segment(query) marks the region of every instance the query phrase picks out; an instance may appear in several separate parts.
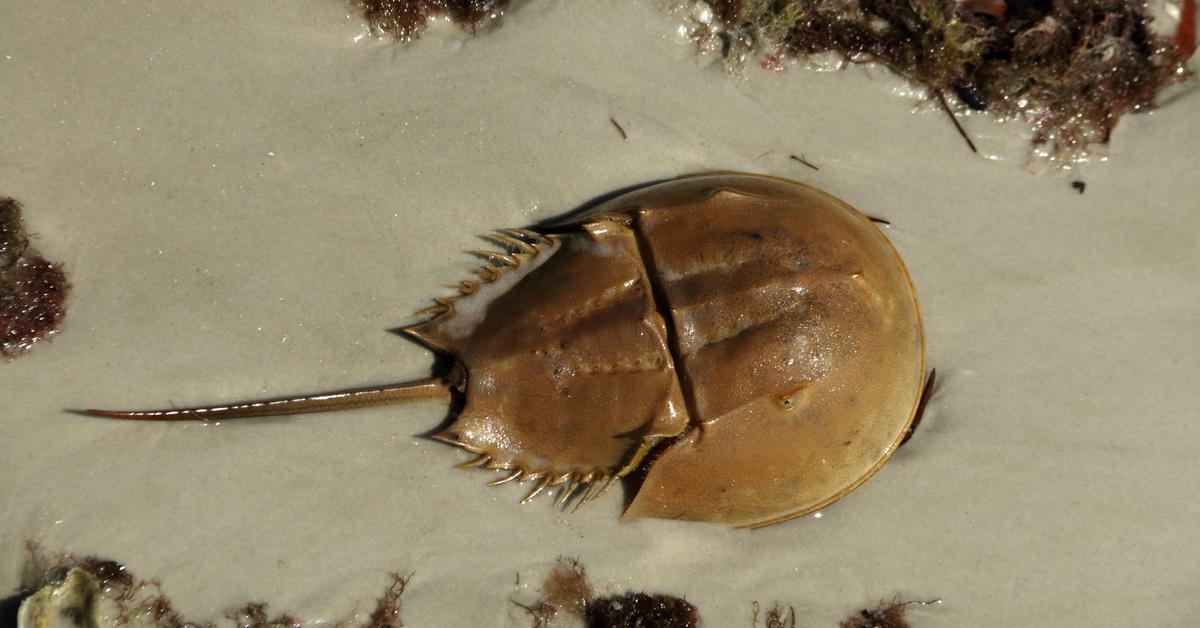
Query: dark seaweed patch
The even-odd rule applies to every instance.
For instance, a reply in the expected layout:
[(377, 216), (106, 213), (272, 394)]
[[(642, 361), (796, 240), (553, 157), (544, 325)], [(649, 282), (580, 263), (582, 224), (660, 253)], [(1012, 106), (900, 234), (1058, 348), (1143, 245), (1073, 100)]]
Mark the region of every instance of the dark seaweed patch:
[(839, 622), (839, 628), (910, 628), (910, 624), (905, 620), (906, 605), (897, 601), (882, 602), (873, 609), (863, 609)]
[[(26, 546), (29, 555), (24, 567), (20, 592), (9, 600), (19, 600), (32, 594), (43, 587), (61, 583), (71, 569), (81, 569), (94, 577), (100, 588), (100, 597), (110, 603), (116, 612), (111, 621), (116, 626), (136, 625), (157, 628), (215, 628), (216, 622), (196, 622), (184, 619), (174, 608), (170, 599), (164, 592), (159, 581), (139, 579), (125, 565), (115, 561), (92, 556), (78, 557), (69, 554), (47, 555), (36, 542), (29, 541)], [(243, 604), (223, 615), (238, 628), (302, 628), (307, 624), (290, 613), (269, 613), (267, 603), (255, 601)], [(403, 624), (400, 619), (401, 597), (411, 577), (393, 573), (389, 584), (363, 628), (401, 628)], [(336, 623), (337, 628), (348, 628), (358, 623), (348, 620)]]
[(402, 41), (408, 41), (418, 36), (426, 27), (429, 21), (437, 16), (444, 15), (466, 28), (476, 29), (486, 21), (498, 17), (509, 4), (509, 0), (352, 0), (354, 4), (363, 15), (376, 33), (390, 35)]
[(644, 593), (627, 593), (621, 595), (599, 598), (594, 600), (589, 604), (587, 614), (587, 624), (589, 628), (693, 628), (698, 625), (697, 609), (684, 600), (668, 595), (652, 595)]
[[(1189, 76), (1184, 64), (1194, 49), (1186, 35), (1175, 37), (1184, 44), (1152, 32), (1147, 4), (1141, 0), (832, 0), (789, 0), (751, 3), (738, 0), (708, 0), (715, 13), (715, 24), (700, 24), (693, 32), (699, 40), (721, 38), (726, 56), (734, 66), (757, 54), (770, 66), (783, 58), (833, 53), (848, 62), (880, 62), (905, 77), (926, 86), (937, 99), (955, 96), (961, 105), (1005, 118), (1020, 117), (1033, 125), (1035, 153), (1066, 162), (1083, 156), (1090, 146), (1107, 143), (1118, 120), (1127, 113), (1150, 107), (1162, 89)], [(1186, 33), (1190, 24), (1181, 24), (1180, 33)]]
[(70, 287), (62, 270), (46, 260), (31, 246), (21, 218), (21, 205), (13, 199), (0, 197), (0, 355), (6, 360), (12, 360), (29, 351), (34, 344), (56, 333), (65, 315), (65, 301)]
[(641, 592), (628, 592), (617, 595), (601, 597), (596, 595), (592, 585), (588, 582), (585, 569), (577, 559), (560, 558), (542, 586), (544, 598), (531, 605), (512, 602), (526, 611), (533, 621), (532, 628), (544, 628), (561, 610), (581, 619), (588, 628), (695, 628), (698, 624), (698, 610), (683, 599), (668, 595), (654, 595)]
[[(847, 63), (880, 62), (911, 81), (924, 85), (941, 104), (952, 96), (960, 109), (986, 111), (1001, 118), (1021, 118), (1033, 127), (1033, 154), (1066, 163), (1086, 157), (1090, 148), (1107, 143), (1121, 116), (1150, 107), (1163, 89), (1190, 76), (1185, 64), (1195, 49), (1195, 0), (1186, 0), (1180, 26), (1173, 39), (1153, 32), (1146, 0), (806, 0), (749, 1), (744, 0), (692, 0), (712, 8), (712, 18), (696, 24), (691, 33), (699, 43), (716, 42), (732, 68), (756, 56), (765, 67), (782, 68), (783, 60), (827, 53), (838, 55)], [(512, 0), (351, 0), (375, 31), (407, 42), (420, 34), (435, 16), (445, 16), (471, 31), (500, 16)], [(968, 145), (974, 145), (955, 120)], [(953, 120), (955, 109), (944, 105)]]

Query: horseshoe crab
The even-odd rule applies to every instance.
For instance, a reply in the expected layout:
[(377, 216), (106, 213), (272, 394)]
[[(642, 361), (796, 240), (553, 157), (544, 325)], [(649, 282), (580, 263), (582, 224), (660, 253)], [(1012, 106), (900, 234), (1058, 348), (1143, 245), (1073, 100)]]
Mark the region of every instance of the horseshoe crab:
[(622, 520), (650, 517), (719, 522), (746, 527), (767, 525), (815, 511), (851, 491), (878, 470), (907, 435), (923, 397), (924, 341), (917, 297), (902, 260), (871, 219), (830, 195), (798, 182), (757, 175), (726, 174), (685, 177), (622, 194), (554, 227), (502, 230), (490, 236), (500, 250), (475, 252), (488, 262), (452, 296), (419, 313), (431, 317), (403, 330), (424, 345), (453, 359), (453, 367), (442, 377), (379, 388), (223, 406), (141, 412), (86, 411), (100, 417), (155, 420), (220, 419), (337, 410), (434, 398), (462, 405), (452, 423), (431, 437), (477, 455), (464, 465), (508, 472), (493, 483), (534, 482), (525, 502), (549, 487), (557, 487), (560, 504), (574, 497), (576, 507), (600, 496), (616, 479), (642, 477)]

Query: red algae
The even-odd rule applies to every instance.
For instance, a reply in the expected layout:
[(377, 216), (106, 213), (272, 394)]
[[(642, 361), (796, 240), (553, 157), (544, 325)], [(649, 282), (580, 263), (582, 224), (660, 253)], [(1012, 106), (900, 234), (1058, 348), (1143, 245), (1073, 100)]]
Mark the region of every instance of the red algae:
[[(289, 613), (270, 613), (268, 605), (262, 601), (247, 602), (225, 613), (221, 623), (189, 621), (180, 616), (158, 580), (138, 579), (123, 563), (93, 556), (77, 557), (69, 554), (47, 555), (35, 541), (25, 543), (29, 556), (24, 567), (19, 596), (0, 601), (6, 608), (42, 590), (40, 604), (45, 604), (46, 587), (56, 587), (50, 597), (58, 596), (70, 582), (87, 584), (91, 591), (84, 605), (67, 609), (83, 618), (93, 615), (102, 603), (116, 614), (109, 614), (109, 623), (117, 628), (134, 625), (156, 628), (214, 628), (231, 625), (240, 628), (300, 628), (329, 622), (307, 622)], [(529, 613), (533, 628), (548, 628), (561, 611), (589, 628), (695, 628), (700, 625), (698, 609), (684, 599), (669, 595), (629, 592), (605, 596), (597, 595), (578, 559), (560, 558), (542, 585), (543, 598), (530, 605), (512, 602)], [(413, 575), (390, 574), (389, 583), (364, 624), (356, 617), (332, 623), (335, 628), (402, 628), (401, 599)], [(880, 602), (875, 608), (859, 610), (839, 622), (839, 628), (911, 628), (906, 617), (907, 606), (938, 604), (940, 600), (903, 602), (898, 598)], [(774, 604), (760, 621), (760, 605), (753, 601), (751, 623), (754, 628), (797, 628), (795, 608)]]
[[(938, 604), (941, 600), (901, 602), (898, 597), (890, 601), (881, 601), (874, 609), (862, 609), (853, 613), (838, 623), (839, 628), (912, 628), (906, 618), (906, 610), (908, 606)], [(794, 608), (789, 606), (786, 611), (777, 603), (767, 612), (761, 625), (759, 620), (760, 610), (759, 602), (755, 601), (752, 605), (751, 626), (755, 628), (797, 628), (797, 622)]]
[(863, 609), (839, 622), (839, 628), (912, 628), (906, 618), (907, 607), (912, 605), (923, 606), (941, 603), (941, 600), (901, 602), (898, 597), (890, 601), (880, 601), (874, 609)]
[(565, 558), (559, 560), (555, 567), (542, 586), (545, 597), (545, 603), (565, 610), (577, 616), (582, 617), (586, 614), (588, 606), (596, 596), (594, 591), (587, 579), (585, 569), (576, 559)]
[(70, 287), (62, 270), (44, 259), (31, 246), (21, 218), (21, 204), (12, 199), (0, 197), (0, 357), (10, 361), (26, 353), (38, 342), (56, 333), (65, 315), (65, 303)]
[(268, 626), (275, 628), (299, 628), (303, 625), (302, 621), (288, 614), (280, 614), (272, 618), (267, 615), (268, 604), (260, 602), (252, 602), (225, 614), (226, 618), (233, 621), (238, 628), (256, 628)]

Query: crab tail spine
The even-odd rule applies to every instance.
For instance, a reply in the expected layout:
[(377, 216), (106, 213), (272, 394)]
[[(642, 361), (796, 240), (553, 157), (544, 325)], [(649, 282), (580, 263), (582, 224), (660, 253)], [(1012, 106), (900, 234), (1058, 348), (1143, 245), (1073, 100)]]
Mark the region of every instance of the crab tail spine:
[(405, 383), (316, 395), (213, 406), (165, 410), (141, 411), (119, 411), (88, 409), (83, 411), (86, 415), (119, 419), (169, 421), (192, 420), (210, 421), (241, 418), (273, 416), (355, 409), (420, 401), (432, 401), (449, 402), (451, 397), (448, 383), (440, 377)]

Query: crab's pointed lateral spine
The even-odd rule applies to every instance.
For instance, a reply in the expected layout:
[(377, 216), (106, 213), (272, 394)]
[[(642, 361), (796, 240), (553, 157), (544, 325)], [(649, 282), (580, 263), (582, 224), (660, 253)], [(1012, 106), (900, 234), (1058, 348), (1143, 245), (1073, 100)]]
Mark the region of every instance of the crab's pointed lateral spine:
[[(450, 288), (458, 293), (449, 297), (434, 298), (434, 304), (415, 312), (415, 316), (427, 319), (425, 323), (456, 315), (455, 300), (475, 295), (482, 285), (496, 282), (509, 271), (521, 268), (535, 257), (554, 246), (555, 242), (552, 238), (527, 229), (502, 229), (480, 237), (500, 246), (500, 250), (472, 250), (467, 252), (488, 262), (471, 271), (477, 279), (463, 280)], [(424, 342), (426, 338), (410, 331), (420, 327), (423, 323), (404, 329)]]

